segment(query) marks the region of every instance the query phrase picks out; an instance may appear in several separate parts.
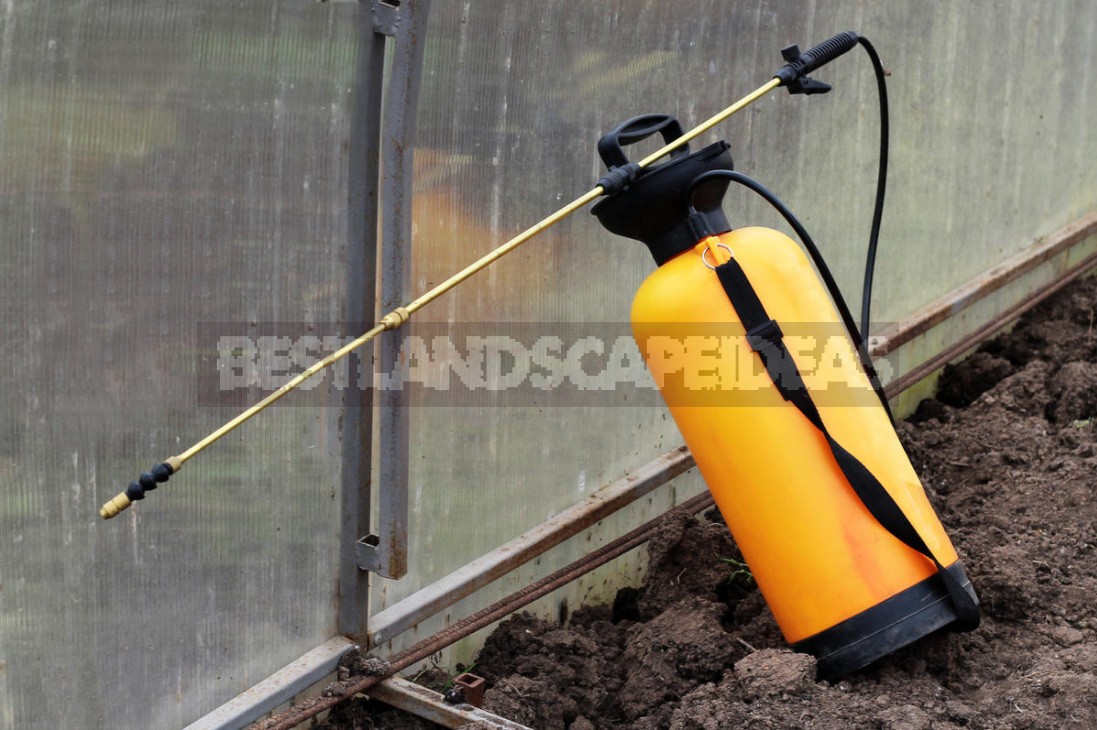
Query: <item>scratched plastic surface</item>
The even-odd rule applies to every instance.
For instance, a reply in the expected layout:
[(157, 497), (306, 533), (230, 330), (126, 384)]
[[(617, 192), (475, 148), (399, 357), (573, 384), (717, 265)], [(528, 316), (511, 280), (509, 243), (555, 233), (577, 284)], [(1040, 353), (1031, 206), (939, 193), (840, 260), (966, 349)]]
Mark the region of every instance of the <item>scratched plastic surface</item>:
[(249, 321), (337, 321), (342, 307), (348, 101), (355, 49), (353, 7), (279, 3), (0, 3), (0, 319), (4, 338), (0, 366), (0, 728), (180, 728), (335, 634), (337, 502), (331, 491), (339, 476), (338, 408), (277, 408), (212, 449), (150, 498), (108, 523), (96, 509), (157, 460), (177, 452), (235, 413), (203, 405), (195, 380), (198, 324), (211, 321), (230, 335), (246, 334)]

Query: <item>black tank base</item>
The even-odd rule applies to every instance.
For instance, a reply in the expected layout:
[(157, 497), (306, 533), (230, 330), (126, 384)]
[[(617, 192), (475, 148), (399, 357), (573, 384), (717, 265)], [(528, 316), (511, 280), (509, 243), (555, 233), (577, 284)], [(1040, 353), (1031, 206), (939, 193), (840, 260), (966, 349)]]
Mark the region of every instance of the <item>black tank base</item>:
[[(795, 651), (812, 654), (817, 660), (818, 679), (833, 681), (867, 666), (873, 662), (936, 631), (954, 625), (958, 619), (944, 582), (935, 574), (874, 606), (792, 646)], [(974, 597), (974, 589), (958, 560), (946, 570), (959, 580), (964, 589)]]

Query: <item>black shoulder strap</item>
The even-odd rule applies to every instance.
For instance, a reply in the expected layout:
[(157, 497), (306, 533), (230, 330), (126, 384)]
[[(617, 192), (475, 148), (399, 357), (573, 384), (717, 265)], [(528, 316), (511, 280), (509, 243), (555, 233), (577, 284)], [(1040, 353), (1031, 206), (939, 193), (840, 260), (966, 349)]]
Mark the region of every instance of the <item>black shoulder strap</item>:
[(748, 343), (761, 359), (771, 379), (785, 400), (790, 401), (824, 436), (837, 464), (858, 497), (877, 521), (900, 541), (933, 561), (948, 591), (962, 629), (974, 629), (979, 623), (978, 602), (938, 560), (906, 515), (880, 482), (860, 461), (837, 442), (829, 432), (783, 340), (783, 334), (777, 322), (770, 317), (739, 264), (733, 258), (715, 269), (720, 282), (745, 329)]

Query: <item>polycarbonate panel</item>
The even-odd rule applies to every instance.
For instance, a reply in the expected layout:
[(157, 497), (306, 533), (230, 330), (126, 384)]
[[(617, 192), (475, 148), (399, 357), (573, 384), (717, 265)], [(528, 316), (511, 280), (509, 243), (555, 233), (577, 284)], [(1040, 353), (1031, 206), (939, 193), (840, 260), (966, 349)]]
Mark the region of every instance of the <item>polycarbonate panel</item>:
[[(601, 486), (679, 445), (682, 439), (657, 398), (632, 342), (627, 317), (632, 293), (654, 265), (642, 245), (612, 237), (584, 210), (531, 242), (421, 312), (408, 337), (412, 380), (429, 385), (412, 393), (409, 576), (401, 582), (376, 581), (373, 606), (384, 607), (585, 498)], [(412, 253), (413, 287), (420, 292), (591, 188), (604, 171), (593, 149), (601, 134), (625, 119), (645, 112), (672, 112), (688, 122), (696, 118), (697, 89), (666, 91), (698, 61), (685, 55), (690, 37), (672, 5), (641, 7), (626, 4), (476, 2), (433, 4), (418, 120)], [(691, 474), (453, 609), (455, 619), (553, 569), (702, 488)], [(637, 579), (635, 555), (616, 571), (571, 587), (540, 607), (555, 616), (560, 605), (611, 599), (616, 586)], [(582, 363), (583, 373), (572, 370), (559, 390), (549, 382), (556, 376), (535, 363), (514, 364), (530, 352)], [(448, 391), (434, 388), (448, 370)], [(695, 31), (705, 17), (686, 21)], [(436, 621), (413, 633), (420, 639)]]
[(340, 447), (338, 402), (316, 390), (309, 407), (276, 407), (192, 461), (170, 483), (108, 523), (96, 511), (141, 471), (182, 450), (236, 413), (199, 386), (198, 348), (221, 334), (247, 336), (249, 323), (338, 321), (343, 317), (349, 93), (354, 71), (357, 8), (346, 4), (182, 2), (72, 3), (0, 3), (0, 317), (4, 338), (0, 366), (0, 726), (16, 728), (171, 728), (185, 725), (335, 634)]
[[(874, 320), (895, 321), (1097, 205), (1094, 126), (1087, 116), (1093, 105), (1093, 77), (1081, 59), (1092, 58), (1095, 17), (1084, 3), (907, 4), (784, 0), (578, 3), (555, 0), (533, 3), (482, 0), (433, 5), (420, 105), (412, 257), (417, 294), (593, 186), (604, 170), (594, 148), (600, 135), (634, 114), (673, 113), (689, 128), (766, 82), (783, 63), (779, 49), (793, 42), (807, 47), (843, 30), (857, 29), (876, 43), (888, 73), (892, 118), (890, 182), (876, 282)], [(639, 407), (595, 392), (585, 401), (547, 391), (539, 402), (505, 407), (506, 372), (496, 372), (503, 394), (483, 386), (475, 395), (419, 396), (412, 420), (410, 575), (401, 582), (377, 581), (373, 604), (383, 607), (536, 524), (623, 472), (681, 442), (661, 405)], [(791, 96), (779, 90), (702, 137), (692, 148), (726, 138), (738, 168), (760, 180), (786, 201), (811, 230), (856, 313), (876, 181), (878, 118), (875, 84), (867, 55), (858, 48), (814, 75), (835, 87), (829, 96)], [(470, 373), (470, 337), (508, 337), (530, 350), (538, 338), (561, 334), (560, 322), (590, 323), (599, 338), (624, 332), (632, 294), (654, 265), (641, 244), (609, 236), (585, 210), (417, 314), (451, 336), (447, 353), (426, 345), (408, 353), (416, 378), (435, 377), (456, 363)], [(768, 205), (746, 190), (732, 189), (724, 204), (733, 225), (786, 226)], [(586, 537), (452, 611), (454, 618), (582, 552), (589, 544)], [(509, 348), (511, 366), (518, 348), (504, 339), (478, 341), (481, 354)], [(569, 601), (599, 593), (597, 587), (568, 592)], [(654, 511), (669, 501), (661, 496), (640, 510)], [(616, 521), (597, 534), (623, 530)]]

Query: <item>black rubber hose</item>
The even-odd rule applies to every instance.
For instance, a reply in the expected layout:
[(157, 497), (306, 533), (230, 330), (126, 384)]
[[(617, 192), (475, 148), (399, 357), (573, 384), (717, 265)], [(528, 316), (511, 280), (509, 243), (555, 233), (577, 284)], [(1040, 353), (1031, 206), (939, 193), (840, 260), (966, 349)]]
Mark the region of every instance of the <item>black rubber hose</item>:
[(879, 164), (876, 195), (865, 268), (862, 294), (860, 335), (864, 341), (869, 340), (871, 303), (875, 263), (882, 218), (887, 175), (889, 140), (889, 126), (888, 103), (885, 75), (880, 59), (874, 47), (866, 38), (858, 36), (858, 42), (866, 51), (872, 63), (875, 74), (879, 99), (880, 117), (880, 141)]

